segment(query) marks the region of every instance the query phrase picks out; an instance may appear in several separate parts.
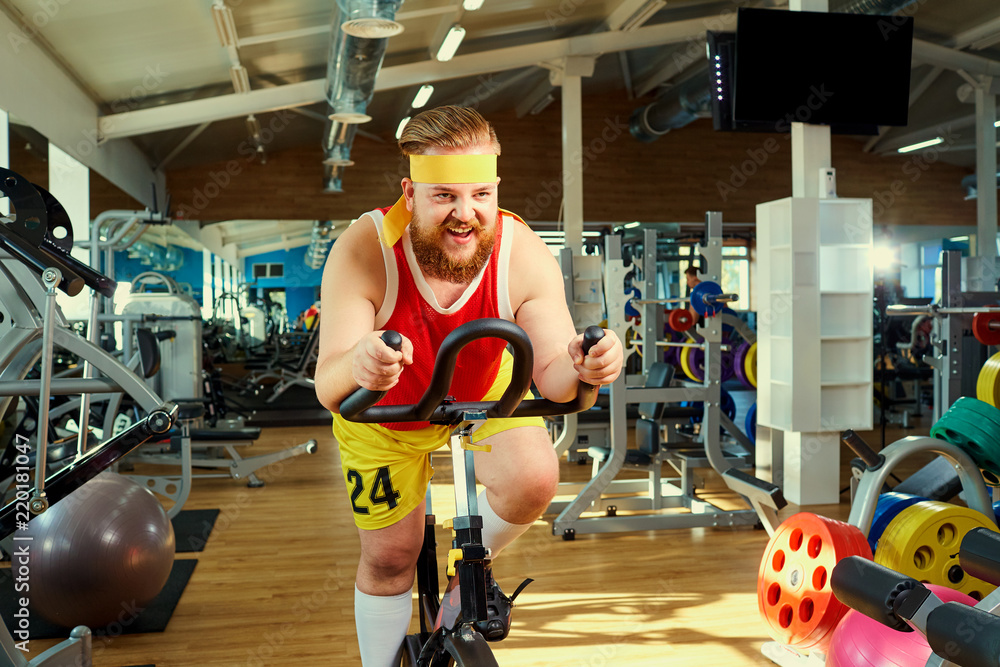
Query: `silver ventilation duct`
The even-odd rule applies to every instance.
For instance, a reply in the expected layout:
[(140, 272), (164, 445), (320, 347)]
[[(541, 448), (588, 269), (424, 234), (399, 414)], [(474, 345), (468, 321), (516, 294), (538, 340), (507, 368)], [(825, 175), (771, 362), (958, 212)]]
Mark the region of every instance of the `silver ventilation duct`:
[[(638, 141), (651, 142), (673, 129), (678, 129), (709, 113), (711, 82), (707, 73), (691, 77), (685, 82), (671, 89), (649, 104), (634, 110), (630, 118), (630, 132)], [(890, 15), (916, 3), (919, 0), (851, 0), (836, 11), (840, 13), (875, 14)]]
[(332, 221), (317, 221), (313, 227), (310, 243), (306, 251), (304, 260), (306, 265), (313, 269), (321, 269), (325, 262), (333, 241), (332, 233), (334, 228)]
[(389, 37), (400, 33), (404, 29), (394, 18), (402, 0), (338, 0), (332, 27), (332, 36), (327, 75), (326, 96), (329, 107), (329, 119), (324, 130), (324, 181), (332, 179), (331, 167), (350, 167), (349, 155), (358, 124), (370, 121), (371, 117), (366, 112), (374, 93), (375, 81), (384, 57)]

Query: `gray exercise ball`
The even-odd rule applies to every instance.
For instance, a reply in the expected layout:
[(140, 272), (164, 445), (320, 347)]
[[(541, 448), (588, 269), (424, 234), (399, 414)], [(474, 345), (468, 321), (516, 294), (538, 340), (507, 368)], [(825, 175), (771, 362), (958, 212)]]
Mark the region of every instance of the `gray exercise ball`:
[(29, 533), (33, 538), (30, 549), (30, 609), (48, 621), (66, 627), (82, 625), (101, 629), (114, 621), (126, 627), (159, 593), (169, 577), (175, 555), (175, 538), (172, 525), (159, 501), (148, 489), (125, 477), (104, 471), (29, 523)]

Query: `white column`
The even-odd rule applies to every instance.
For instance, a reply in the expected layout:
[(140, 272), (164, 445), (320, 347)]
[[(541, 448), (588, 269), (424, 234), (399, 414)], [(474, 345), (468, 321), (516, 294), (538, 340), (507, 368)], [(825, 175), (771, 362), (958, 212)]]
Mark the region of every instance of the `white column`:
[(797, 505), (836, 504), (839, 500), (840, 443), (839, 433), (833, 432), (806, 433), (790, 431), (783, 434), (783, 495), (791, 502)]
[[(48, 149), (49, 181), (49, 192), (60, 202), (70, 219), (72, 226), (74, 241), (89, 240), (90, 227), (89, 168), (50, 142)], [(87, 319), (89, 315), (89, 300), (85, 298), (69, 298), (60, 292), (58, 302), (67, 319)], [(89, 266), (90, 256), (89, 250), (75, 247), (70, 254)]]
[(202, 288), (203, 304), (202, 309), (203, 319), (208, 320), (212, 319), (215, 294), (213, 279), (213, 254), (207, 249), (203, 249), (203, 290)]
[(562, 165), (563, 215), (565, 238), (565, 247), (570, 248), (575, 256), (582, 255), (583, 239), (583, 184), (582, 77), (593, 75), (595, 57), (567, 57), (562, 60), (560, 68), (550, 73), (550, 83), (562, 87), (561, 105), (562, 121)]
[[(4, 110), (0, 108), (0, 168), (10, 169), (9, 146), (9, 136), (8, 113)], [(9, 201), (5, 198), (0, 201), (0, 215), (5, 215), (9, 214)]]
[[(820, 169), (832, 167), (830, 140), (830, 130), (828, 126), (811, 125), (795, 122), (792, 126), (792, 197), (820, 197), (819, 177)], [(789, 11), (829, 12), (829, 0), (789, 0)]]
[[(992, 260), (997, 257), (996, 245), (998, 208), (996, 183), (997, 163), (996, 149), (997, 133), (995, 125), (997, 118), (996, 96), (991, 90), (992, 79), (987, 78), (975, 87), (976, 115), (976, 163), (977, 185), (977, 256), (987, 260), (986, 265), (992, 267)], [(992, 290), (993, 286), (983, 285), (979, 289)]]
[(566, 247), (571, 249), (574, 256), (582, 255), (583, 209), (583, 195), (582, 142), (581, 76), (562, 76), (562, 167), (563, 189), (563, 215)]

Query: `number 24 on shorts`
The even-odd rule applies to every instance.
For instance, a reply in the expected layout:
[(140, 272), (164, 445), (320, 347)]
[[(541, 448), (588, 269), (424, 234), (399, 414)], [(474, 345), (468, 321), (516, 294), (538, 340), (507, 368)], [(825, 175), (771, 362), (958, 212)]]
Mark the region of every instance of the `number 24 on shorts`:
[[(381, 504), (386, 504), (389, 510), (394, 509), (401, 494), (393, 488), (389, 473), (389, 468), (385, 466), (378, 469), (370, 486), (368, 497), (372, 505)], [(358, 500), (365, 490), (365, 485), (362, 476), (358, 471), (350, 469), (346, 476), (347, 482), (355, 484), (351, 496), (351, 502), (354, 513), (367, 516), (370, 512), (367, 507), (358, 505)]]

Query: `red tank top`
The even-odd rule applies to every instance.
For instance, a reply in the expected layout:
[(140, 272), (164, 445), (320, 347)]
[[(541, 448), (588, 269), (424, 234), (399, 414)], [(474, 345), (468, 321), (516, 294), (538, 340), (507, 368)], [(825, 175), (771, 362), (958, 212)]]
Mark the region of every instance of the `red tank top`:
[[(414, 347), (413, 364), (405, 368), (397, 385), (390, 390), (378, 405), (396, 405), (416, 403), (423, 395), (429, 383), (437, 353), (445, 337), (458, 326), (477, 319), (501, 317), (498, 301), (499, 260), (503, 230), (503, 216), (499, 215), (493, 251), (477, 285), (459, 309), (449, 313), (442, 313), (427, 301), (418, 289), (404, 250), (404, 240), (397, 242), (392, 249), (395, 259), (398, 286), (393, 311), (381, 329), (396, 331), (409, 338)], [(499, 339), (478, 339), (469, 344), (459, 353), (449, 395), (460, 401), (477, 401), (483, 398), (495, 380), (506, 343)], [(386, 428), (404, 431), (428, 427), (428, 422), (382, 424)]]

